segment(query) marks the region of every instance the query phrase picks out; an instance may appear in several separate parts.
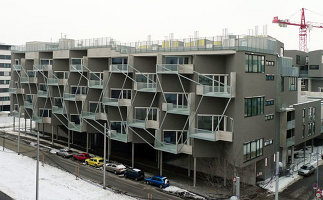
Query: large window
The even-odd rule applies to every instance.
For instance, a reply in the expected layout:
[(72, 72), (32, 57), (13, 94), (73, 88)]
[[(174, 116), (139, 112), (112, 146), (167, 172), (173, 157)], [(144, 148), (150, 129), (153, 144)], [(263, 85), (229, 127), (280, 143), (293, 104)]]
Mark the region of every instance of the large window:
[(76, 124), (80, 124), (81, 121), (79, 120), (81, 119), (79, 114), (70, 114), (71, 123), (72, 122), (74, 122)]
[(96, 113), (102, 113), (104, 111), (102, 103), (97, 104), (99, 103), (97, 102), (91, 102), (90, 100), (89, 105), (89, 112)]
[(312, 122), (308, 123), (308, 136), (314, 135), (315, 133), (315, 122)]
[(59, 71), (61, 72), (58, 71), (56, 72), (54, 72), (54, 77), (60, 79), (68, 79), (69, 77), (69, 72), (65, 71)]
[(112, 58), (112, 63), (113, 65), (120, 64), (127, 64), (127, 58)]
[(40, 65), (53, 65), (53, 60), (51, 59), (41, 59), (40, 61)]
[(87, 93), (87, 86), (73, 86), (71, 87), (72, 93), (72, 94), (81, 95), (86, 95)]
[(173, 107), (180, 108), (186, 108), (188, 104), (186, 96), (188, 94), (178, 93), (165, 93), (166, 102), (169, 103), (171, 103), (175, 106)]
[(111, 89), (111, 98), (120, 99), (131, 99), (131, 89), (122, 89), (124, 90), (116, 89)]
[(61, 108), (63, 107), (63, 103), (62, 105), (63, 101), (63, 98), (59, 97), (54, 97), (54, 105)]
[(11, 59), (11, 55), (0, 55), (0, 59), (4, 59), (9, 60)]
[(309, 69), (312, 70), (319, 70), (319, 65), (309, 65)]
[(248, 117), (253, 116), (260, 115), (264, 113), (264, 97), (253, 97), (249, 98), (245, 98), (245, 116)]
[(115, 130), (117, 133), (122, 134), (126, 134), (126, 122), (118, 121), (111, 121), (111, 130)]
[(309, 114), (308, 112), (309, 116), (309, 120), (315, 120), (315, 111), (316, 111), (315, 107), (309, 107)]
[(90, 72), (90, 80), (95, 80), (102, 81), (103, 79), (103, 72)]
[(213, 132), (219, 130), (224, 130), (224, 118), (222, 118), (222, 122), (221, 120), (220, 122), (221, 116), (207, 115), (198, 115), (198, 129), (211, 131)]
[(47, 85), (45, 84), (39, 84), (39, 90), (46, 92), (47, 90)]
[(246, 72), (259, 73), (264, 73), (265, 71), (264, 65), (265, 63), (265, 56), (257, 55), (246, 54), (245, 69)]
[(155, 83), (156, 81), (156, 74), (150, 73), (137, 73), (136, 76), (136, 82), (141, 82), (150, 84), (148, 83)]
[(289, 90), (292, 91), (296, 91), (297, 89), (297, 77), (289, 77)]
[(83, 65), (83, 59), (81, 58), (71, 58), (71, 64), (74, 65)]
[(164, 130), (163, 133), (163, 139), (162, 137), (163, 142), (164, 142), (168, 144), (187, 144), (187, 131), (177, 130)]
[(52, 112), (51, 109), (41, 109), (43, 108), (39, 109), (39, 116), (42, 117), (51, 117)]
[(146, 108), (136, 107), (135, 110), (135, 119), (140, 120), (145, 120), (147, 116), (147, 120), (151, 120), (158, 121), (158, 109), (156, 108), (149, 108), (151, 109), (144, 107)]
[(244, 143), (243, 147), (244, 161), (248, 161), (263, 155), (263, 139), (259, 139), (257, 140), (252, 141), (245, 143)]
[(169, 56), (165, 57), (165, 64), (189, 64), (189, 57), (177, 56)]

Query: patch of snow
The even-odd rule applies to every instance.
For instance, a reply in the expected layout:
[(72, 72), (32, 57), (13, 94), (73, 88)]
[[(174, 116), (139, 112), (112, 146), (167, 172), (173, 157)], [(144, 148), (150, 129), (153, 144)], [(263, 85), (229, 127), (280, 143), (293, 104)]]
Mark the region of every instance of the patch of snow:
[[(74, 199), (82, 200), (93, 199), (101, 200), (105, 199), (118, 200), (128, 200), (134, 198), (121, 194), (117, 194), (110, 190), (105, 190), (99, 186), (80, 179), (76, 180), (75, 176), (71, 174), (54, 167), (48, 165), (40, 166), (39, 170), (39, 199), (46, 200), (54, 200), (59, 199), (63, 200)], [(18, 200), (35, 200), (35, 189), (36, 165), (36, 161), (28, 157), (22, 156), (5, 148), (5, 151), (0, 151), (0, 160), (5, 160), (5, 165), (0, 163), (0, 170), (6, 173), (0, 173), (0, 191), (2, 191), (11, 197)]]
[(198, 195), (181, 188), (174, 186), (170, 186), (163, 189), (163, 190), (170, 193), (179, 195), (179, 196), (187, 198), (196, 199), (206, 199), (203, 197)]

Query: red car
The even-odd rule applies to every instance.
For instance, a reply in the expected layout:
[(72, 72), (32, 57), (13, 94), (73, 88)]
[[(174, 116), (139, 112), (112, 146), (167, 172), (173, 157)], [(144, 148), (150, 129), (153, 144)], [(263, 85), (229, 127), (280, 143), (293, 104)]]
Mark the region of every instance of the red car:
[(83, 153), (79, 154), (73, 155), (73, 157), (76, 161), (77, 160), (84, 162), (87, 158), (88, 159), (92, 157), (87, 153)]

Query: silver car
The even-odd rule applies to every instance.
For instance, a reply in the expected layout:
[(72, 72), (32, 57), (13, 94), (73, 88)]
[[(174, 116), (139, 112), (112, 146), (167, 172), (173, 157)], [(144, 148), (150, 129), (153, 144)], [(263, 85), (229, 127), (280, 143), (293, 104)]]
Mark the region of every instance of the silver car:
[(126, 168), (123, 164), (113, 163), (107, 163), (106, 166), (106, 171), (108, 171), (112, 172), (116, 174), (123, 174), (125, 172)]
[(74, 156), (72, 155), (74, 155), (72, 150), (68, 149), (61, 149), (57, 152), (56, 153), (56, 154), (65, 158), (70, 158)]
[(308, 164), (305, 165), (304, 165), (298, 170), (298, 174), (304, 176), (309, 176), (314, 173), (315, 169), (312, 165)]

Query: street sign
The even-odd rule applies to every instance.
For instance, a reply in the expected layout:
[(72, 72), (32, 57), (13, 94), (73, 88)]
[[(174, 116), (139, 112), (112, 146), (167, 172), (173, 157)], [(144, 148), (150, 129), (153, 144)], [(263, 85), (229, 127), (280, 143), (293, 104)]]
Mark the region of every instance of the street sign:
[(321, 198), (322, 196), (322, 191), (318, 188), (315, 193), (315, 197), (317, 198)]

